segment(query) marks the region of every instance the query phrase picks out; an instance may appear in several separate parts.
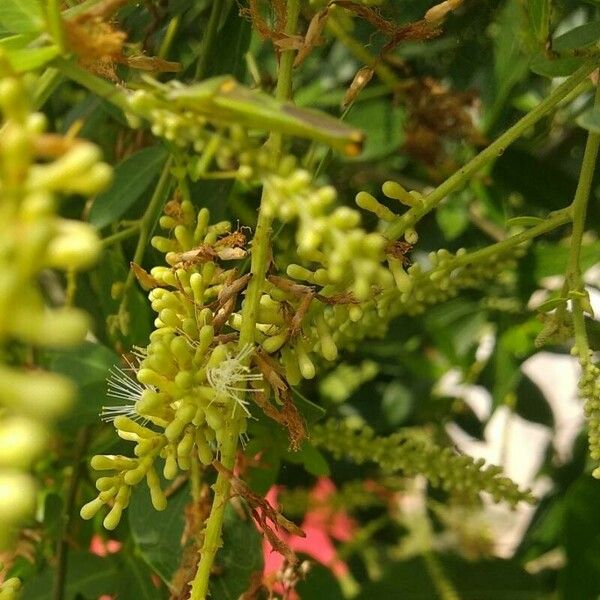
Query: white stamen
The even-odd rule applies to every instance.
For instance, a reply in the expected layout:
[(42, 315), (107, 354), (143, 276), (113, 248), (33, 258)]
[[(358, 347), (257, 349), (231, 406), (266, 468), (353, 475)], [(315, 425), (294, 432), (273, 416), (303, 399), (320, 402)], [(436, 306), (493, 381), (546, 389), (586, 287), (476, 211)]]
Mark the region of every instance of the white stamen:
[(262, 374), (254, 374), (250, 372), (250, 368), (242, 363), (252, 354), (253, 350), (252, 345), (248, 344), (234, 357), (229, 357), (221, 362), (218, 366), (207, 370), (207, 378), (209, 385), (215, 389), (217, 393), (233, 400), (234, 402), (232, 417), (235, 412), (236, 407), (238, 404), (248, 417), (252, 415), (247, 407), (250, 401), (244, 399), (240, 394), (247, 392), (262, 392), (263, 389), (240, 387), (239, 384), (251, 381), (258, 381), (263, 379)]

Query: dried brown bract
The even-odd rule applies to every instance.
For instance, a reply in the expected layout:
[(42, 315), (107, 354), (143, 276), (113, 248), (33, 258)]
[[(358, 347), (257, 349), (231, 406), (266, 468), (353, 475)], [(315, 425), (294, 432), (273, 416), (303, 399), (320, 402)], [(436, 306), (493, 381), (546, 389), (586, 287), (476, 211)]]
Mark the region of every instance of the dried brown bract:
[(408, 242), (402, 241), (394, 241), (389, 244), (386, 248), (386, 254), (401, 261), (402, 265), (405, 269), (411, 266), (412, 261), (409, 255), (414, 246)]
[(273, 548), (285, 557), (291, 565), (297, 564), (298, 560), (295, 554), (285, 542), (277, 536), (276, 530), (282, 529), (291, 534), (303, 537), (307, 536), (303, 530), (287, 519), (276, 510), (262, 497), (254, 493), (244, 482), (218, 461), (214, 460), (212, 464), (217, 471), (229, 480), (232, 495), (241, 497), (247, 502), (252, 516)]
[(294, 450), (298, 450), (301, 444), (307, 437), (306, 425), (302, 416), (293, 402), (289, 385), (285, 379), (279, 364), (264, 352), (258, 351), (253, 356), (254, 363), (262, 374), (265, 381), (274, 392), (282, 408), (278, 409), (269, 400), (267, 394), (263, 391), (255, 391), (251, 397), (266, 415), (284, 427), (288, 432), (290, 447)]

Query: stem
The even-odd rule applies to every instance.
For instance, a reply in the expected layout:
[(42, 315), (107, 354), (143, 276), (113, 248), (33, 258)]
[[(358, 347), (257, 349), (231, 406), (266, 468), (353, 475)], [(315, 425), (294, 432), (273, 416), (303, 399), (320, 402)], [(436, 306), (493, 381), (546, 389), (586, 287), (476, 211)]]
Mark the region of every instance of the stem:
[(131, 112), (127, 99), (127, 94), (115, 86), (102, 79), (91, 74), (70, 61), (58, 58), (52, 63), (63, 75), (74, 81), (105, 100), (113, 104), (119, 108), (124, 112)]
[[(241, 349), (255, 341), (255, 331), (259, 304), (270, 258), (270, 241), (271, 219), (260, 207), (256, 230), (252, 243), (251, 264), (252, 277), (248, 285), (242, 308), (242, 322), (238, 347)], [(210, 576), (216, 553), (221, 543), (221, 535), (224, 514), (230, 491), (230, 480), (220, 472), (213, 487), (214, 495), (210, 516), (207, 521), (203, 545), (197, 572), (191, 586), (190, 600), (204, 600), (207, 596)], [(291, 97), (291, 77), (295, 51), (289, 50), (282, 53), (279, 69), (276, 97), (281, 100)], [(244, 421), (232, 420), (229, 433), (220, 448), (221, 462), (227, 469), (232, 470), (235, 462), (240, 426)], [(295, 34), (300, 7), (300, 0), (287, 0), (287, 18), (285, 32), (291, 35)], [(279, 156), (282, 146), (282, 135), (273, 133), (272, 140), (274, 151)]]
[(88, 426), (79, 432), (73, 463), (73, 472), (69, 484), (65, 505), (61, 517), (62, 526), (57, 545), (55, 575), (53, 583), (52, 596), (52, 600), (63, 600), (64, 596), (67, 566), (67, 558), (68, 552), (67, 535), (70, 527), (71, 519), (75, 504), (79, 483), (83, 469), (83, 457), (89, 442), (92, 429)]
[(140, 228), (140, 224), (137, 224), (115, 233), (102, 239), (101, 243), (104, 249), (125, 239), (132, 237), (138, 232)]
[(59, 70), (52, 68), (48, 68), (44, 72), (38, 79), (33, 99), (33, 107), (35, 110), (39, 110), (61, 83), (63, 77)]
[[(586, 214), (600, 142), (600, 133), (589, 132), (584, 153), (579, 179), (574, 199), (571, 206), (573, 225), (566, 279), (572, 290), (579, 290), (581, 286), (581, 276), (580, 259), (582, 240), (585, 227)], [(600, 87), (596, 89), (595, 102), (596, 108), (600, 103)]]
[(378, 78), (393, 90), (403, 87), (403, 83), (388, 66), (381, 62), (379, 58), (368, 51), (363, 44), (347, 33), (337, 20), (330, 15), (327, 22), (327, 28), (341, 43), (345, 45), (352, 54), (366, 65), (372, 68), (378, 76)]
[(439, 562), (432, 552), (428, 551), (423, 553), (422, 557), (428, 572), (441, 600), (460, 600), (460, 597), (453, 585), (445, 574)]
[[(580, 260), (582, 240), (584, 233), (587, 209), (600, 142), (600, 134), (589, 131), (586, 144), (578, 184), (573, 202), (570, 207), (572, 214), (573, 226), (569, 257), (563, 290), (563, 296), (567, 296), (569, 291), (582, 291), (583, 287)], [(571, 313), (576, 347), (581, 361), (589, 359), (589, 346), (582, 303), (580, 297), (574, 296), (572, 300)], [(600, 103), (600, 85), (596, 90), (594, 106), (597, 107)], [(563, 314), (566, 309), (566, 305), (562, 305), (561, 310)]]
[(554, 212), (543, 222), (522, 232), (479, 250), (455, 258), (452, 262), (452, 269), (472, 263), (485, 261), (487, 258), (503, 252), (515, 246), (532, 239), (538, 236), (549, 232), (564, 224), (568, 223), (571, 219), (571, 215), (569, 207), (555, 212)]
[(404, 232), (432, 210), (450, 193), (460, 188), (478, 171), (489, 162), (503, 153), (505, 149), (545, 115), (560, 101), (584, 82), (588, 75), (597, 65), (597, 61), (586, 63), (562, 84), (552, 91), (548, 97), (504, 133), (485, 149), (426, 196), (422, 200), (422, 205), (411, 209), (388, 226), (384, 235), (389, 239), (398, 239)]
[(217, 35), (218, 27), (223, 7), (223, 0), (213, 0), (210, 14), (203, 40), (202, 46), (196, 67), (194, 80), (202, 80), (206, 75), (210, 57), (212, 59), (212, 51), (214, 47)]

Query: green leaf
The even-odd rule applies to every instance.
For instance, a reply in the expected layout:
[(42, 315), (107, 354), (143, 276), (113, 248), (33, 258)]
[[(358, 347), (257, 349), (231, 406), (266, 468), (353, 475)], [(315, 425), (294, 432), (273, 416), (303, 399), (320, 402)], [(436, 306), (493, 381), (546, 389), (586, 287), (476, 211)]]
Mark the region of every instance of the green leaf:
[(600, 21), (594, 21), (574, 28), (567, 32), (553, 39), (552, 44), (552, 49), (557, 52), (561, 52), (584, 47), (598, 42), (600, 38)]
[(535, 310), (539, 313), (543, 313), (548, 312), (566, 303), (567, 299), (563, 297), (557, 297), (548, 300), (539, 305)]
[(328, 464), (322, 453), (308, 442), (304, 442), (300, 450), (296, 452), (288, 450), (284, 458), (288, 461), (296, 464), (300, 463), (303, 465), (307, 472), (317, 477), (330, 475), (330, 469)]
[(448, 201), (439, 206), (435, 214), (438, 225), (442, 231), (446, 240), (450, 241), (455, 239), (461, 235), (467, 228), (469, 224), (469, 217), (467, 200), (467, 196), (463, 193), (452, 194)]
[(223, 546), (217, 556), (217, 565), (221, 574), (212, 577), (210, 583), (210, 594), (211, 600), (237, 600), (248, 588), (251, 576), (254, 572), (263, 570), (262, 538), (250, 517), (242, 519), (229, 503), (225, 510), (223, 529)]
[[(451, 580), (461, 600), (539, 600), (542, 596), (534, 578), (526, 573), (516, 561), (496, 559), (470, 562), (450, 555), (436, 555), (444, 574)], [(429, 600), (440, 597), (423, 558), (415, 558), (401, 562), (395, 562), (387, 568), (379, 581), (364, 585), (355, 600), (368, 600), (399, 597), (398, 590), (402, 590), (402, 598), (413, 600)]]
[(108, 190), (97, 197), (90, 212), (89, 221), (99, 229), (117, 221), (142, 195), (158, 176), (161, 168), (167, 158), (167, 151), (163, 146), (157, 145), (140, 150), (123, 160), (115, 169), (115, 176), (112, 184)]
[(578, 69), (585, 60), (579, 57), (568, 57), (553, 59), (548, 59), (544, 54), (539, 54), (533, 58), (530, 64), (530, 70), (539, 75), (550, 78), (568, 76)]
[(349, 124), (361, 129), (366, 133), (366, 139), (362, 153), (353, 160), (362, 161), (367, 161), (380, 159), (390, 155), (398, 149), (404, 140), (403, 127), (405, 119), (405, 111), (399, 107), (390, 108), (388, 100), (374, 99), (353, 105), (345, 121)]
[(37, 37), (36, 34), (31, 34), (21, 34), (8, 36), (0, 39), (0, 48), (4, 49), (8, 52), (19, 49), (25, 48), (29, 44)]
[(316, 404), (307, 398), (295, 387), (291, 387), (295, 402), (298, 409), (308, 424), (314, 423), (323, 418), (326, 412), (324, 408)]
[(187, 487), (181, 490), (169, 498), (167, 508), (161, 512), (157, 512), (152, 505), (148, 489), (143, 483), (134, 488), (130, 505), (128, 509), (128, 515), (131, 532), (140, 557), (157, 573), (167, 585), (180, 564), (182, 552), (181, 539), (185, 524), (185, 507), (190, 501), (189, 491)]
[(18, 73), (22, 73), (37, 69), (57, 57), (60, 53), (59, 47), (55, 45), (51, 45), (37, 48), (28, 48), (11, 50), (6, 52), (6, 57), (14, 70)]
[[(119, 358), (113, 351), (97, 343), (86, 342), (74, 348), (46, 352), (46, 362), (50, 370), (66, 375), (79, 386), (79, 401), (72, 413), (62, 421), (62, 426), (69, 429), (78, 428), (86, 424), (98, 422), (102, 407), (107, 404), (106, 387), (110, 368), (119, 363)], [(112, 400), (116, 405), (119, 401)]]
[(596, 133), (600, 133), (600, 108), (595, 107), (586, 111), (579, 116), (576, 121), (579, 126), (591, 132)]
[(600, 513), (597, 509), (600, 503), (600, 486), (597, 481), (590, 477), (578, 480), (568, 491), (565, 503), (564, 530), (564, 545), (567, 563), (559, 576), (559, 588), (562, 598), (569, 598), (587, 600), (596, 599), (600, 593)]
[[(112, 557), (103, 558), (83, 552), (72, 550), (68, 553), (64, 600), (75, 600), (82, 597), (86, 599), (97, 598), (103, 595), (113, 593), (116, 586), (116, 581), (120, 574), (115, 561)], [(54, 577), (54, 569), (47, 568), (28, 580), (23, 587), (21, 598), (29, 600), (48, 600)]]
[(387, 385), (384, 390), (381, 405), (381, 409), (388, 423), (393, 426), (400, 425), (405, 421), (412, 411), (414, 400), (414, 396), (410, 389), (399, 381), (395, 380)]
[(146, 564), (132, 553), (127, 551), (118, 554), (118, 559), (123, 562), (118, 581), (117, 593), (116, 597), (120, 600), (162, 600), (166, 598), (168, 594), (166, 586), (162, 586), (159, 590), (152, 582), (152, 572)]
[(38, 0), (3, 0), (0, 10), (0, 27), (11, 33), (18, 33), (39, 32), (44, 29), (44, 18), (41, 5)]
[(547, 39), (549, 34), (550, 16), (550, 0), (529, 0), (528, 5), (529, 17), (530, 25), (536, 39), (540, 44), (544, 44)]
[[(534, 275), (537, 282), (541, 278), (564, 273), (567, 265), (569, 250), (568, 246), (560, 246), (548, 243), (539, 242), (532, 249), (534, 261)], [(584, 271), (598, 262), (598, 256), (600, 256), (600, 241), (595, 241), (581, 247), (581, 266)]]

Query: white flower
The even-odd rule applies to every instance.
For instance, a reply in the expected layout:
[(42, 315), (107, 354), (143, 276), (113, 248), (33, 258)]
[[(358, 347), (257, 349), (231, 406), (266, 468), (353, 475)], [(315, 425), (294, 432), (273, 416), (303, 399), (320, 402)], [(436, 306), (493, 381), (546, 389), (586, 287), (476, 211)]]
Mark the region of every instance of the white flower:
[(109, 406), (103, 406), (100, 415), (102, 420), (106, 422), (112, 422), (118, 416), (123, 415), (135, 421), (141, 422), (145, 424), (148, 421), (138, 414), (136, 410), (136, 404), (141, 397), (143, 392), (148, 389), (154, 389), (153, 386), (143, 385), (139, 383), (135, 377), (139, 364), (146, 356), (146, 350), (138, 347), (134, 347), (132, 352), (137, 363), (137, 366), (130, 360), (125, 357), (128, 367), (123, 369), (114, 365), (109, 371), (109, 376), (107, 379), (107, 397), (125, 401), (124, 404)]
[(249, 403), (242, 395), (247, 392), (262, 392), (262, 389), (257, 389), (249, 388), (244, 385), (246, 382), (263, 380), (262, 374), (254, 374), (250, 372), (250, 368), (244, 364), (253, 351), (252, 345), (246, 344), (235, 357), (229, 357), (221, 362), (218, 366), (207, 370), (207, 379), (210, 386), (215, 389), (218, 395), (229, 398), (233, 401), (233, 412), (238, 404), (248, 417), (251, 415), (247, 407)]

